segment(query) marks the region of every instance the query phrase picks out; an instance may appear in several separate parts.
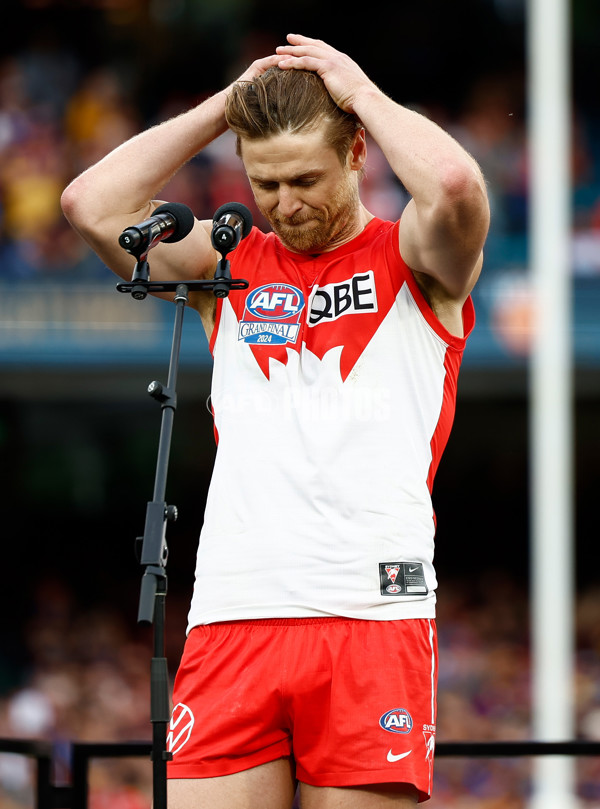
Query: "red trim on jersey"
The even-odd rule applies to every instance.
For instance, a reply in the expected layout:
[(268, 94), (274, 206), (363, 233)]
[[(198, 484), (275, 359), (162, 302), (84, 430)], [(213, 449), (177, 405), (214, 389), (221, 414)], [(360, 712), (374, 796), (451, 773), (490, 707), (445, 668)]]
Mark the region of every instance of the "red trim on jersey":
[(475, 322), (475, 315), (473, 303), (470, 295), (463, 306), (462, 313), (464, 337), (460, 337), (449, 332), (438, 319), (418, 285), (411, 270), (407, 281), (411, 294), (421, 313), (427, 322), (439, 337), (453, 349), (460, 352), (464, 350), (466, 341), (474, 326)]
[(457, 382), (462, 356), (459, 352), (446, 350), (444, 364), (445, 373), (442, 402), (439, 418), (430, 443), (432, 458), (429, 469), (427, 480), (428, 490), (432, 492), (435, 475), (450, 434), (455, 414)]
[(467, 298), (462, 311), (464, 336), (462, 338), (450, 333), (438, 319), (422, 292), (414, 276), (414, 272), (404, 260), (400, 252), (399, 237), (399, 230), (400, 220), (394, 226), (395, 239), (393, 244), (394, 250), (401, 265), (406, 271), (406, 279), (413, 298), (419, 309), (432, 329), (450, 346), (457, 350), (463, 350), (467, 339), (475, 324), (475, 313), (471, 296)]
[(470, 295), (463, 306), (462, 313), (464, 337), (460, 337), (449, 332), (439, 320), (433, 311), (418, 285), (411, 270), (407, 282), (412, 296), (420, 311), (430, 326), (441, 339), (450, 347), (459, 352), (463, 350), (467, 339), (475, 324), (475, 313), (473, 303)]

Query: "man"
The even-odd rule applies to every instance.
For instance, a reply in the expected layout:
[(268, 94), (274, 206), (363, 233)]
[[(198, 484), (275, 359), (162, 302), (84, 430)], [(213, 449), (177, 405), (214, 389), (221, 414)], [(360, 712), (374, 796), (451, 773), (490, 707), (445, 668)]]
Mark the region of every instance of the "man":
[[(431, 790), (437, 668), (435, 628), (434, 518), (430, 496), (433, 478), (452, 423), (458, 370), (466, 338), (474, 323), (470, 293), (480, 273), (489, 213), (484, 181), (473, 159), (440, 127), (387, 98), (349, 57), (318, 40), (291, 34), (275, 54), (255, 62), (234, 85), (178, 117), (134, 137), (76, 179), (62, 195), (67, 218), (114, 271), (129, 281), (133, 266), (116, 242), (123, 229), (148, 217), (159, 203), (154, 198), (177, 170), (230, 125), (258, 206), (274, 231), (266, 236), (255, 228), (230, 255), (233, 276), (250, 280), (249, 290), (216, 302), (212, 294), (195, 293), (190, 300), (201, 316), (215, 360), (212, 393), (218, 449), (200, 544), (186, 647), (176, 680), (170, 738), (169, 800), (170, 808), (281, 809), (292, 805), (297, 780), (303, 809), (406, 807), (428, 798)], [(398, 224), (377, 219), (360, 203), (359, 182), (366, 160), (366, 129), (412, 197)], [(191, 234), (178, 244), (158, 245), (152, 252), (152, 280), (179, 280), (212, 277), (218, 257), (210, 242), (211, 222), (196, 222)]]

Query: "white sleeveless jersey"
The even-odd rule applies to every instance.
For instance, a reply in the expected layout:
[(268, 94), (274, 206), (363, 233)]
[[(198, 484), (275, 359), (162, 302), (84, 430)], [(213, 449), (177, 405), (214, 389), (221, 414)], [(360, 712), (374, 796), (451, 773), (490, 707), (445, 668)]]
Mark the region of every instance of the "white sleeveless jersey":
[(211, 343), (214, 365), (211, 397), (218, 447), (200, 540), (189, 626), (235, 619), (335, 616), (381, 620), (434, 617), (436, 579), (433, 565), (435, 520), (430, 496), (435, 472), (453, 421), (458, 371), (466, 338), (475, 322), (470, 298), (463, 309), (465, 340), (451, 335), (434, 316), (398, 251), (398, 224), (374, 219), (357, 238), (334, 251), (313, 257), (290, 253), (274, 235), (254, 229), (231, 255), (232, 276), (249, 280), (248, 290), (232, 292), (218, 303), (217, 321)]

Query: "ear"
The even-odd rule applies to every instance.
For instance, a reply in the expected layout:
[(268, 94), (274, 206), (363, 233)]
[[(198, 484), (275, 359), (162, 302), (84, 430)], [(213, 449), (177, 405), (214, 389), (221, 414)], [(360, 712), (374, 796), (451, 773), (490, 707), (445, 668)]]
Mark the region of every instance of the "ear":
[(348, 158), (349, 162), (348, 164), (351, 169), (355, 171), (361, 171), (366, 161), (367, 156), (366, 133), (365, 128), (360, 128), (356, 133), (349, 151)]

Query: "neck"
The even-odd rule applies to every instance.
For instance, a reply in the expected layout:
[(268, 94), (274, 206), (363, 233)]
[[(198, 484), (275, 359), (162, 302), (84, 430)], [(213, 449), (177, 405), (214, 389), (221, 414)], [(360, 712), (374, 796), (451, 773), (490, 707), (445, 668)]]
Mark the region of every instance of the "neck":
[(354, 215), (349, 218), (347, 222), (331, 242), (322, 252), (328, 252), (336, 249), (357, 237), (374, 217), (360, 202)]

